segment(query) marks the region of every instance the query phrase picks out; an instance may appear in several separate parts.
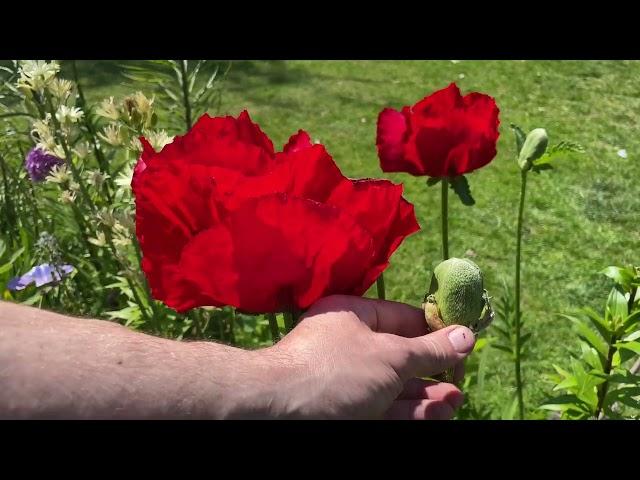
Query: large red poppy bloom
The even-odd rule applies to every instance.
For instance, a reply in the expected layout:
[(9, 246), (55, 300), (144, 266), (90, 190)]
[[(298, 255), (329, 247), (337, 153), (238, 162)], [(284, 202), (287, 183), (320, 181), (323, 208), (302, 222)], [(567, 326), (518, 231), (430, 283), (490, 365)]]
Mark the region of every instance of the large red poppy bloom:
[(308, 135), (302, 131), (293, 136), (281, 152), (276, 153), (270, 140), (250, 118), (245, 111), (238, 118), (202, 116), (189, 132), (157, 152), (143, 138), (144, 151), (135, 169), (132, 185), (136, 201), (136, 229), (143, 256), (142, 265), (154, 297), (180, 312), (199, 306), (234, 306), (244, 311), (255, 313), (305, 309), (321, 297), (332, 294), (362, 295), (388, 265), (389, 258), (405, 237), (419, 229), (412, 205), (402, 198), (402, 187), (385, 180), (354, 180), (345, 178), (322, 145), (312, 145)]
[(401, 112), (388, 108), (384, 109), (379, 115), (377, 129), (377, 145), (381, 168), (386, 172), (406, 172), (415, 176), (446, 177), (455, 177), (475, 170), (489, 163), (496, 155), (496, 145), (499, 134), (499, 110), (493, 98), (482, 93), (471, 93), (463, 97), (454, 82), (446, 88), (438, 91), (426, 97), (412, 107), (405, 106)]

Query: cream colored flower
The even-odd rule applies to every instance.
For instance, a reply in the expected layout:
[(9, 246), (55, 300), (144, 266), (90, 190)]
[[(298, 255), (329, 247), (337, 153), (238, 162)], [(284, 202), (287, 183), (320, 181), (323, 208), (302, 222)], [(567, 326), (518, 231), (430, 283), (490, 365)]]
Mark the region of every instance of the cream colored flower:
[(134, 103), (135, 101), (136, 108), (143, 117), (152, 112), (151, 111), (152, 105), (154, 101), (154, 98), (148, 99), (142, 92), (138, 91), (132, 96)]
[(112, 240), (113, 240), (113, 244), (118, 247), (125, 247), (129, 245), (131, 245), (131, 240), (129, 237), (115, 236), (114, 236)]
[(101, 189), (106, 179), (110, 178), (109, 175), (98, 170), (90, 170), (85, 172), (85, 176), (90, 184), (94, 186), (97, 190)]
[(133, 165), (129, 165), (121, 171), (118, 175), (115, 180), (116, 185), (123, 189), (129, 190), (131, 184), (133, 173)]
[(112, 212), (107, 209), (103, 209), (96, 214), (98, 221), (102, 224), (110, 228), (111, 228), (115, 225), (116, 221), (116, 220)]
[(48, 87), (51, 94), (62, 102), (66, 101), (68, 99), (72, 92), (74, 85), (71, 81), (64, 79), (54, 78)]
[(134, 137), (130, 140), (128, 148), (137, 155), (141, 154), (143, 149), (142, 145), (138, 137)]
[(22, 90), (30, 90), (42, 93), (47, 85), (51, 83), (60, 69), (58, 62), (48, 62), (40, 60), (28, 60), (20, 62), (19, 77), (16, 85)]
[(88, 142), (81, 142), (75, 146), (73, 150), (73, 152), (77, 155), (79, 159), (83, 159), (87, 157), (89, 154), (91, 150), (91, 148)]
[(161, 130), (159, 131), (151, 131), (147, 133), (146, 137), (156, 151), (160, 151), (166, 145), (173, 141), (173, 137), (169, 136), (165, 130)]
[(76, 198), (76, 193), (68, 190), (65, 190), (61, 192), (60, 196), (60, 200), (61, 202), (66, 204), (70, 204), (74, 202)]
[(60, 145), (55, 145), (55, 146), (51, 151), (52, 153), (60, 158), (65, 158), (66, 155), (65, 152), (64, 148)]
[(84, 115), (83, 111), (76, 107), (68, 107), (65, 105), (60, 105), (55, 115), (57, 120), (62, 124), (67, 125), (77, 123)]
[(51, 170), (50, 174), (46, 177), (46, 181), (49, 182), (59, 184), (64, 184), (69, 181), (71, 177), (65, 164), (57, 165)]
[(99, 138), (103, 139), (104, 141), (113, 146), (119, 146), (123, 144), (123, 139), (120, 125), (110, 124), (103, 129), (103, 133), (98, 133)]
[(118, 108), (114, 102), (114, 97), (112, 96), (108, 99), (104, 99), (96, 110), (96, 113), (101, 116), (113, 120), (118, 120), (120, 116), (120, 113)]
[(126, 231), (127, 231), (131, 234), (135, 233), (135, 220), (132, 212), (128, 211), (120, 210), (122, 211), (115, 212), (115, 216), (119, 225)]
[(89, 242), (99, 247), (103, 247), (106, 246), (106, 238), (104, 232), (100, 231), (98, 231), (95, 238), (89, 238)]

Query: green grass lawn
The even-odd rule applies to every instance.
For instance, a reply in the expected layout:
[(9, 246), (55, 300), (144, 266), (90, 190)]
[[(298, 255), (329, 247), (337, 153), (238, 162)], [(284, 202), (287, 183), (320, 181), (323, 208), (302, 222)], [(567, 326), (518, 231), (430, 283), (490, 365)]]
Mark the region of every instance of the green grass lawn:
[[(467, 208), (452, 196), (450, 207), (450, 254), (457, 257), (472, 249), (486, 276), (487, 287), (493, 296), (500, 296), (502, 278), (512, 284), (514, 274), (515, 230), (520, 177), (509, 123), (517, 123), (526, 130), (542, 126), (548, 130), (551, 144), (561, 140), (577, 141), (587, 148), (585, 154), (557, 161), (555, 170), (538, 175), (530, 173), (523, 245), (523, 307), (528, 330), (532, 332), (530, 360), (524, 364), (525, 399), (531, 412), (551, 389), (541, 376), (554, 364), (567, 365), (569, 352), (577, 350), (577, 340), (567, 321), (555, 315), (587, 304), (600, 310), (611, 285), (596, 272), (611, 264), (639, 263), (640, 227), (640, 198), (637, 187), (640, 171), (637, 120), (640, 109), (640, 62), (606, 61), (350, 61), (299, 61), (277, 62), (234, 62), (226, 80), (220, 113), (235, 115), (246, 108), (279, 148), (299, 128), (307, 130), (313, 139), (323, 143), (346, 175), (353, 177), (385, 177), (405, 185), (405, 196), (415, 204), (422, 231), (406, 240), (394, 256), (385, 277), (389, 298), (420, 306), (429, 278), (430, 270), (440, 256), (439, 188), (426, 188), (425, 179), (402, 174), (385, 175), (379, 169), (375, 146), (377, 113), (384, 107), (400, 108), (455, 80), (464, 93), (478, 91), (494, 96), (501, 110), (501, 132), (497, 157), (489, 166), (468, 176), (477, 204)], [(512, 365), (501, 352), (495, 351), (487, 359), (487, 376), (482, 391), (471, 392), (476, 399), (498, 413), (512, 395)], [(80, 62), (80, 72), (90, 100), (129, 92), (115, 62)], [(629, 153), (625, 160), (616, 154), (622, 147)], [(147, 85), (135, 86), (144, 92)]]

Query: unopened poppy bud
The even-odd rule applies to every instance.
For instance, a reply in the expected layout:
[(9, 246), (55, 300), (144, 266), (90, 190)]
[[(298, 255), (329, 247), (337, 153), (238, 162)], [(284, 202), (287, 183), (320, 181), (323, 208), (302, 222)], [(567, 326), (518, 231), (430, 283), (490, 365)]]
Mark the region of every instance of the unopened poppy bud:
[(437, 266), (434, 270), (430, 289), (423, 305), (426, 320), (430, 328), (434, 331), (453, 324), (467, 326), (476, 333), (486, 327), (494, 319), (487, 293), (483, 286), (483, 276), (479, 267), (473, 262), (467, 259), (450, 258)]
[(523, 145), (518, 159), (518, 163), (522, 171), (527, 171), (531, 169), (533, 162), (541, 157), (546, 151), (548, 143), (548, 136), (546, 130), (542, 128), (536, 128), (528, 134)]

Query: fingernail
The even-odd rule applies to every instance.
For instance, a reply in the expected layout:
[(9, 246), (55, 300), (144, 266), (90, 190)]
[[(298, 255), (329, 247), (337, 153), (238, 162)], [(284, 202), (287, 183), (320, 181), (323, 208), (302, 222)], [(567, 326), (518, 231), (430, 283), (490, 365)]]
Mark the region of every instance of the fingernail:
[(457, 327), (448, 334), (449, 339), (451, 343), (455, 350), (459, 353), (466, 353), (470, 351), (473, 347), (475, 343), (475, 338), (471, 330), (465, 327)]

